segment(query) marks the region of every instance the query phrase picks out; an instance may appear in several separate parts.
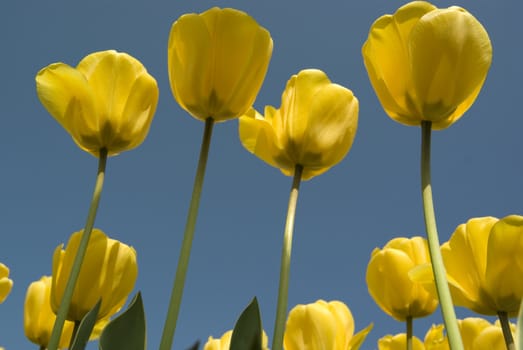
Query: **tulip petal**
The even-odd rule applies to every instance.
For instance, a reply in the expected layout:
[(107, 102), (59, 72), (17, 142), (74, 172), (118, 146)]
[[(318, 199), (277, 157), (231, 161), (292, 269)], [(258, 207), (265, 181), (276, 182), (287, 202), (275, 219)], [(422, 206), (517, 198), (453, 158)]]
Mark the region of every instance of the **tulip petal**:
[[(92, 94), (86, 79), (79, 71), (63, 63), (55, 63), (39, 71), (36, 77), (37, 94), (41, 102), (49, 113), (74, 137), (77, 137), (73, 132), (74, 122), (79, 119), (85, 119), (89, 120), (95, 113), (95, 108)], [(75, 103), (83, 108), (75, 109), (76, 115), (70, 113), (71, 103)]]
[(196, 14), (187, 14), (180, 17), (172, 26), (169, 38), (168, 57), (169, 78), (173, 94), (177, 102), (194, 117), (203, 120), (211, 116), (209, 112), (212, 102), (208, 100), (213, 90), (214, 80), (212, 66), (212, 59), (213, 57), (210, 33), (202, 17)]
[(308, 171), (316, 176), (326, 171), (339, 162), (345, 157), (352, 145), (357, 129), (358, 101), (353, 95), (351, 91), (337, 84), (327, 84), (315, 94), (310, 105), (308, 127), (303, 132), (301, 146), (297, 149), (296, 162), (304, 166), (303, 178), (308, 180)]
[(271, 122), (274, 118), (271, 116), (275, 113), (279, 113), (273, 107), (268, 106), (265, 111), (267, 117), (263, 118), (256, 110), (250, 109), (246, 115), (239, 118), (239, 135), (243, 146), (249, 151), (267, 163), (284, 171), (292, 174), (295, 165), (290, 159), (286, 158), (284, 153), (277, 143), (277, 136)]
[(422, 109), (423, 117), (427, 120), (433, 121), (437, 126), (440, 121), (445, 126), (450, 125), (466, 111), (474, 101), (484, 81), (491, 62), (492, 50), (488, 34), (480, 23), (470, 13), (460, 8), (452, 7), (447, 9), (437, 9), (423, 16), (412, 30), (409, 43), (409, 51), (412, 61), (412, 73), (418, 97), (423, 103)]
[(488, 242), (488, 251), (486, 261), (487, 263), (485, 277), (485, 288), (495, 301), (497, 311), (503, 311), (508, 313), (511, 318), (517, 315), (523, 295), (523, 281), (521, 277), (523, 273), (523, 216), (515, 215), (511, 215), (499, 220), (492, 228)]
[(417, 98), (412, 79), (412, 74), (409, 62), (408, 42), (411, 30), (423, 15), (437, 8), (427, 2), (419, 1), (414, 1), (398, 9), (394, 15), (385, 15), (375, 21), (370, 30), (369, 36), (362, 49), (365, 64), (373, 87), (386, 113), (395, 120), (407, 125), (419, 125), (421, 116), (415, 102)]
[(466, 224), (459, 225), (448, 242), (444, 243), (441, 248), (441, 252), (445, 265), (453, 300), (456, 305), (467, 307), (477, 312), (484, 314), (496, 314), (496, 310), (493, 307), (492, 302), (484, 291), (485, 283), (486, 258), (489, 233), (492, 227), (499, 219), (492, 217), (483, 217), (469, 220)]

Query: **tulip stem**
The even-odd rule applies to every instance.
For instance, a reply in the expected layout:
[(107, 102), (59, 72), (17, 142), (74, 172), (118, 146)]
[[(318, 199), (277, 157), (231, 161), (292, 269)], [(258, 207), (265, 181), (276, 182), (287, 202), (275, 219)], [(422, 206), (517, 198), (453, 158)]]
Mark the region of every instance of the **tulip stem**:
[(93, 228), (103, 187), (107, 157), (107, 149), (104, 148), (100, 150), (97, 174), (95, 186), (86, 222), (74, 261), (58, 311), (48, 346), (48, 350), (57, 350), (65, 321), (68, 313), (70, 304), (87, 248), (88, 242)]
[(412, 345), (413, 327), (413, 318), (410, 316), (408, 316), (406, 320), (406, 348), (407, 350), (411, 350), (413, 349)]
[(292, 242), (293, 232), (297, 202), (303, 168), (300, 164), (295, 166), (294, 176), (289, 198), (287, 216), (284, 233), (281, 258), (280, 274), (278, 298), (272, 346), (272, 350), (282, 350), (283, 346), (283, 337), (287, 312), (288, 296), (291, 254), (292, 248)]
[(193, 188), (192, 196), (187, 217), (184, 235), (178, 262), (175, 278), (173, 285), (166, 319), (159, 348), (161, 350), (167, 350), (171, 349), (182, 298), (186, 274), (188, 266), (199, 206), (210, 145), (214, 120), (210, 117), (205, 120), (205, 124), (198, 163)]
[(428, 244), (436, 287), (451, 350), (463, 350), (463, 346), (458, 326), (455, 312), (446, 276), (446, 272), (441, 254), (432, 196), (430, 169), (431, 135), (431, 131), (432, 123), (428, 121), (422, 121), (421, 128), (422, 133), (421, 142), (421, 179), (423, 206)]
[(499, 318), (507, 350), (515, 350), (516, 348), (511, 330), (507, 312), (500, 311), (499, 313), (498, 311), (498, 318)]

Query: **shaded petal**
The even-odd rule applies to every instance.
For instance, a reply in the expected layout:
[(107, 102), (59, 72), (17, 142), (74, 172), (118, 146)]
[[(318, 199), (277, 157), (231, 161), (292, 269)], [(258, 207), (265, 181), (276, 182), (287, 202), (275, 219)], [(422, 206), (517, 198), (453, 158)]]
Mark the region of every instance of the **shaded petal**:
[(211, 35), (205, 22), (202, 17), (196, 14), (185, 14), (173, 23), (169, 37), (168, 56), (168, 66), (171, 89), (176, 100), (184, 109), (197, 119), (204, 120), (209, 117), (210, 104), (209, 97), (213, 91), (214, 75), (212, 60), (213, 56), (211, 41)]
[(523, 280), (521, 277), (523, 274), (523, 217), (518, 215), (511, 215), (499, 220), (492, 228), (488, 242), (488, 254), (486, 259), (487, 263), (485, 277), (485, 288), (494, 300), (498, 311), (503, 311), (508, 312), (511, 318), (517, 315), (523, 294)]
[[(41, 102), (49, 113), (74, 137), (77, 136), (72, 132), (75, 120), (92, 118), (96, 113), (92, 93), (85, 78), (82, 73), (71, 67), (62, 63), (56, 63), (48, 66), (39, 71), (36, 77), (36, 84), (37, 94)], [(74, 108), (75, 113), (71, 113), (70, 103), (77, 103), (78, 108)]]
[(293, 173), (295, 164), (291, 160), (287, 158), (286, 154), (278, 144), (278, 138), (271, 123), (273, 114), (278, 112), (271, 107), (266, 107), (266, 115), (270, 116), (264, 119), (255, 109), (250, 109), (246, 115), (239, 118), (239, 136), (243, 146), (249, 151), (270, 165), (279, 168), (283, 171)]
[(459, 225), (448, 242), (444, 243), (441, 248), (441, 252), (445, 265), (452, 295), (454, 303), (457, 305), (467, 307), (477, 312), (484, 314), (493, 314), (497, 313), (483, 289), (485, 285), (485, 275), (487, 252), (487, 245), (490, 229), (499, 220), (493, 217), (483, 217), (469, 220), (466, 224)]

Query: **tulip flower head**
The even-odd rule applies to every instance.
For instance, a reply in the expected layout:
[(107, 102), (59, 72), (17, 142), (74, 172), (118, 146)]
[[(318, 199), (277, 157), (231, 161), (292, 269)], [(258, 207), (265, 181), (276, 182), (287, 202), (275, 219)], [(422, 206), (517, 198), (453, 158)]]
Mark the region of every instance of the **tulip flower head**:
[[(207, 341), (202, 350), (229, 350), (233, 331), (229, 330), (223, 334), (221, 338), (214, 338), (210, 336)], [(262, 339), (262, 350), (269, 350), (268, 345), (268, 338), (265, 332), (263, 332)]]
[(5, 265), (1, 263), (0, 264), (0, 304), (3, 303), (9, 294), (11, 290), (13, 285), (13, 281), (7, 277), (9, 277), (9, 268)]
[[(96, 304), (101, 299), (101, 304), (98, 319), (106, 318), (114, 314), (122, 307), (133, 288), (138, 273), (135, 249), (108, 237), (100, 229), (93, 229), (88, 244), (86, 253), (72, 298), (67, 319), (73, 321), (80, 321)], [(54, 313), (58, 310), (81, 238), (82, 230), (72, 235), (65, 250), (62, 245), (58, 246), (54, 252), (51, 297), (51, 303)]]
[(266, 106), (264, 117), (253, 109), (240, 118), (239, 129), (240, 138), (244, 147), (267, 163), (278, 168), (287, 176), (293, 176), (296, 165), (303, 166), (302, 180), (306, 180), (323, 173), (342, 160), (351, 148), (357, 130), (358, 114), (358, 101), (351, 91), (339, 85), (332, 83), (323, 71), (312, 69), (308, 69), (300, 72), (290, 78), (283, 93), (280, 110), (270, 106)]
[(284, 350), (320, 349), (345, 350), (357, 350), (361, 345), (372, 328), (372, 324), (356, 334), (354, 334), (354, 320), (352, 314), (347, 306), (343, 302), (337, 301), (325, 302), (327, 301), (319, 300), (314, 303), (303, 305), (297, 305), (289, 312), (284, 335)]
[[(55, 321), (56, 317), (55, 313), (51, 310), (51, 282), (52, 278), (49, 276), (42, 276), (40, 280), (31, 283), (27, 290), (24, 308), (24, 328), (26, 337), (32, 342), (42, 347), (47, 348)], [(65, 349), (69, 347), (74, 327), (74, 322), (66, 321), (61, 336), (58, 347), (60, 349)], [(96, 323), (90, 338), (90, 340), (96, 339), (100, 336), (101, 332), (110, 319), (101, 319)]]
[(251, 107), (263, 82), (272, 53), (273, 43), (269, 32), (258, 24), (254, 19), (244, 12), (228, 8), (222, 9), (214, 7), (200, 14), (185, 14), (172, 24), (168, 47), (168, 70), (172, 92), (179, 105), (196, 119), (205, 120), (210, 117), (217, 122), (239, 117)]
[(364, 61), (371, 83), (386, 113), (394, 120), (406, 125), (419, 126), (422, 121), (431, 121), (434, 129), (443, 129), (457, 121), (474, 102), (484, 82), (492, 60), (492, 48), (488, 34), (479, 21), (463, 8), (453, 6), (446, 9), (439, 9), (425, 1), (413, 1), (399, 8), (394, 15), (385, 15), (376, 20), (370, 30), (368, 38), (362, 49)]
[(93, 53), (87, 56), (75, 68), (63, 63), (54, 63), (40, 70), (36, 77), (36, 86), (39, 99), (47, 110), (71, 136), (80, 148), (98, 157), (103, 148), (109, 156), (135, 148), (143, 142), (147, 134), (156, 109), (159, 93), (156, 81), (146, 70), (139, 61), (127, 54), (110, 50)]
[(517, 315), (523, 294), (523, 229), (523, 216), (511, 215), (501, 219), (490, 217), (473, 218), (466, 223), (458, 226), (448, 242), (444, 243), (440, 249), (447, 269), (447, 274), (453, 299), (456, 305), (465, 307), (484, 315), (495, 315), (499, 312), (506, 312), (511, 318)]
[[(387, 335), (383, 337), (378, 340), (378, 350), (405, 350), (407, 342), (407, 336), (404, 332), (400, 334), (392, 335)], [(421, 340), (414, 336), (412, 338), (412, 350), (425, 350), (424, 344)]]
[[(498, 321), (493, 324), (486, 320), (481, 318), (470, 317), (462, 320), (458, 320), (458, 325), (465, 350), (483, 350), (506, 349), (505, 341), (501, 327)], [(444, 325), (433, 325), (426, 334), (424, 341), (425, 349), (430, 350), (450, 350), (447, 337), (444, 333)], [(515, 330), (515, 324), (510, 324), (513, 333)]]
[[(30, 284), (27, 290), (24, 308), (24, 328), (26, 337), (32, 342), (42, 347), (47, 348), (49, 342), (56, 316), (52, 311), (50, 302), (51, 280), (51, 276), (43, 276), (41, 279)], [(66, 321), (62, 333), (58, 348), (63, 349), (68, 347), (70, 342), (74, 326), (74, 322)]]
[(422, 284), (411, 280), (409, 276), (409, 271), (421, 265), (430, 264), (430, 259), (427, 242), (423, 237), (414, 237), (412, 238), (395, 238), (388, 242), (382, 249), (376, 248), (372, 253), (367, 269), (366, 276), (367, 286), (370, 294), (379, 307), (386, 313), (400, 321), (405, 321), (408, 317), (417, 318), (429, 315), (435, 310), (438, 304), (437, 296), (431, 291), (427, 291)]

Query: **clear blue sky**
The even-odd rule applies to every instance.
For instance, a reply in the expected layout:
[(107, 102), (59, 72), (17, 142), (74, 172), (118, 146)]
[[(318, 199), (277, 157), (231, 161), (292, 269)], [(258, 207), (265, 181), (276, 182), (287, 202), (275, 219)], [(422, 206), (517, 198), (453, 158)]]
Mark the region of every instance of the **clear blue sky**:
[[(147, 317), (149, 350), (158, 347), (180, 246), (204, 123), (189, 117), (173, 100), (167, 77), (167, 40), (172, 22), (186, 12), (201, 12), (213, 6), (233, 7), (246, 11), (273, 34), (274, 52), (264, 84), (254, 106), (261, 110), (268, 104), (279, 106), (284, 85), (290, 76), (305, 68), (320, 68), (335, 82), (350, 88), (360, 101), (359, 130), (348, 158), (327, 173), (302, 184), (296, 219), (289, 299), (289, 305), (336, 299), (344, 301), (352, 309), (358, 331), (373, 321), (375, 326), (362, 349), (376, 349), (376, 339), (388, 333), (403, 332), (405, 327), (380, 311), (368, 294), (364, 275), (371, 251), (396, 236), (423, 235), (419, 171), (420, 129), (395, 124), (383, 111), (368, 80), (360, 52), (373, 20), (386, 13), (392, 13), (405, 2), (388, 0), (334, 1), (293, 0), (285, 1), (100, 1), (5, 1), (0, 12), (2, 82), (0, 89), (3, 122), (0, 131), (2, 163), (0, 194), (0, 260), (10, 267), (15, 286), (6, 302), (0, 306), (0, 345), (9, 350), (34, 349), (23, 334), (23, 305), (27, 284), (51, 272), (52, 251), (75, 231), (83, 227), (94, 182), (97, 160), (79, 149), (41, 105), (36, 96), (34, 78), (39, 69), (58, 60), (74, 66), (88, 53), (109, 49), (127, 52), (140, 60), (159, 83), (160, 102), (148, 137), (141, 147), (109, 160), (105, 187), (96, 224), (109, 235), (137, 248), (140, 274), (135, 288), (143, 293)], [(215, 126), (198, 223), (174, 348), (185, 349), (198, 339), (204, 342), (210, 334), (216, 337), (233, 327), (236, 318), (254, 295), (259, 298), (265, 330), (272, 334), (277, 293), (281, 242), (291, 180), (244, 150), (237, 137), (237, 120)], [(523, 6), (519, 0), (434, 2), (437, 7), (464, 6), (484, 24), (493, 42), (493, 62), (488, 78), (475, 104), (460, 121), (447, 130), (436, 132), (433, 138), (433, 180), (436, 212), (442, 241), (446, 241), (457, 225), (475, 216), (523, 214), (523, 147), (521, 107), (523, 74), (520, 18)], [(431, 318), (414, 324), (416, 336), (423, 337), (429, 324), (441, 321), (439, 310)], [(460, 316), (471, 315), (458, 309)]]

